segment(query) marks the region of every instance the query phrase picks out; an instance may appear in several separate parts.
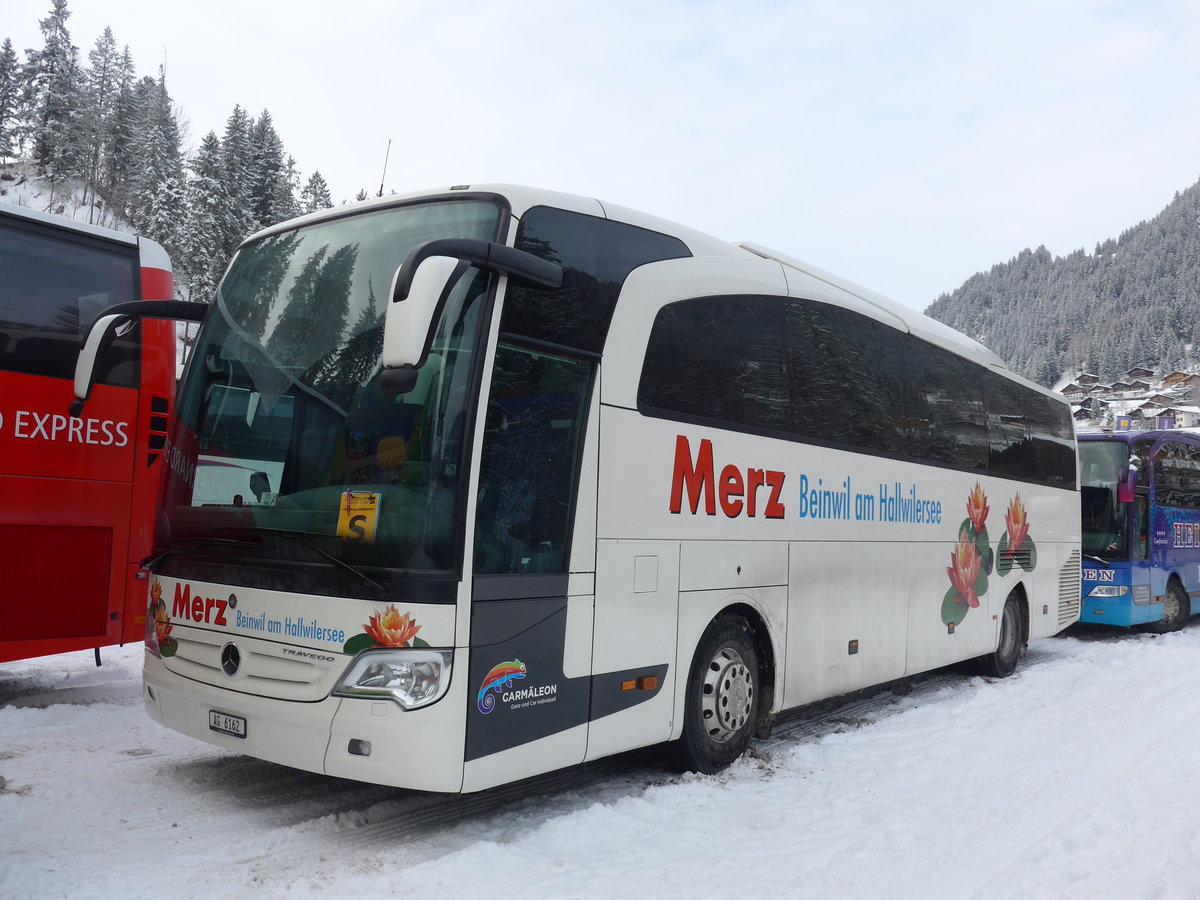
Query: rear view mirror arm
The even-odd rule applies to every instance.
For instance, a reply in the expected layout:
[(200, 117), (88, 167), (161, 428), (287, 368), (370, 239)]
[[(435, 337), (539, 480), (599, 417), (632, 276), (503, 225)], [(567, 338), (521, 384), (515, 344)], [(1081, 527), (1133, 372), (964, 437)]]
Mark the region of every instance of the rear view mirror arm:
[(96, 364), (115, 338), (117, 329), (136, 318), (158, 318), (200, 322), (209, 308), (209, 304), (172, 300), (149, 300), (118, 303), (106, 308), (90, 325), (82, 343), (76, 366), (74, 378), (74, 391), (76, 399), (70, 404), (70, 415), (80, 417), (94, 385)]
[(534, 286), (553, 289), (562, 286), (563, 266), (534, 256), (527, 252), (495, 242), (462, 238), (448, 238), (428, 241), (418, 245), (411, 250), (397, 273), (391, 300), (396, 303), (407, 298), (416, 271), (422, 261), (432, 256), (445, 256), (468, 262), (482, 269), (500, 273)]

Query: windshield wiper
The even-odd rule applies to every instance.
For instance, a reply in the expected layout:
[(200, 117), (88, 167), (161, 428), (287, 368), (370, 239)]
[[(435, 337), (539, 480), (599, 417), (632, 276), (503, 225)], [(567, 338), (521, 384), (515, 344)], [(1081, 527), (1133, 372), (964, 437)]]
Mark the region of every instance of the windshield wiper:
[(304, 544), (343, 573), (362, 586), (366, 587), (378, 599), (383, 599), (386, 595), (386, 589), (359, 569), (327, 551), (312, 540), (310, 535), (304, 532), (272, 529), (260, 529), (258, 533), (283, 536), (293, 538)]
[(377, 600), (385, 598), (387, 591), (382, 585), (351, 564), (330, 553), (317, 544), (308, 533), (299, 531), (268, 529), (238, 529), (224, 528), (223, 536), (210, 536), (186, 539), (170, 547), (152, 558), (143, 561), (142, 567), (151, 567), (164, 557), (183, 549), (189, 549), (202, 545), (245, 546), (249, 544), (260, 544), (262, 536), (271, 535), (296, 539), (348, 577), (371, 592)]
[(1083, 554), (1083, 558), (1094, 561), (1101, 564), (1106, 568), (1111, 568), (1111, 563), (1103, 558), (1089, 554)]

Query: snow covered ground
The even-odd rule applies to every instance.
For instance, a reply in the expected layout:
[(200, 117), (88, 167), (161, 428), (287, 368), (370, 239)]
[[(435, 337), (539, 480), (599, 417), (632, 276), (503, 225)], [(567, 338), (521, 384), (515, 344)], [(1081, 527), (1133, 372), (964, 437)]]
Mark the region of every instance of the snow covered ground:
[(946, 673), (788, 717), (755, 751), (719, 777), (676, 776), (660, 769), (650, 754), (637, 754), (482, 795), (441, 797), (330, 779), (229, 754), (162, 729), (144, 715), (140, 700), (140, 647), (106, 650), (99, 670), (88, 652), (0, 665), (0, 897), (138, 898), (224, 896), (349, 897), (704, 897), (923, 898), (1195, 898), (1200, 896), (1200, 770), (1188, 763), (1200, 746), (1200, 632), (1199, 623), (1170, 637), (1088, 632), (1036, 643), (1016, 675), (1002, 682)]

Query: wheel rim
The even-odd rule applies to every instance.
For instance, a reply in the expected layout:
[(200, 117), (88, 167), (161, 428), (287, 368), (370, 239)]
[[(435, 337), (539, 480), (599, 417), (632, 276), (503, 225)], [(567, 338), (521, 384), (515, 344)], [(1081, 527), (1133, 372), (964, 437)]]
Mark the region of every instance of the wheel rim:
[(753, 674), (737, 650), (731, 647), (724, 647), (719, 650), (706, 668), (701, 704), (701, 714), (704, 727), (712, 740), (717, 743), (725, 743), (745, 727), (753, 709), (755, 688)]
[(1173, 623), (1178, 619), (1181, 614), (1182, 605), (1179, 597), (1174, 590), (1169, 589), (1164, 598), (1163, 617), (1163, 621), (1167, 623)]

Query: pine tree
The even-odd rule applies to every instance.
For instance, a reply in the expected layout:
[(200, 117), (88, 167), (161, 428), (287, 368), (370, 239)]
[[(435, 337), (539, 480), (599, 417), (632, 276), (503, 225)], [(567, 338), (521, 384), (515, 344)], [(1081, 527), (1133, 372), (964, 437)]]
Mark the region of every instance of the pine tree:
[(264, 110), (254, 124), (249, 137), (250, 164), (249, 169), (250, 182), (249, 195), (252, 230), (256, 230), (292, 217), (295, 213), (295, 202), (289, 172), (289, 162), (294, 172), (294, 162), (285, 158), (283, 144), (273, 125), (269, 111)]
[(117, 63), (116, 81), (117, 89), (113, 112), (107, 126), (105, 138), (104, 162), (100, 178), (101, 189), (105, 192), (111, 205), (123, 209), (127, 203), (129, 192), (127, 185), (134, 170), (134, 153), (138, 113), (135, 68), (127, 45)]
[(179, 141), (179, 130), (165, 83), (165, 78), (161, 72), (158, 80), (144, 77), (135, 90), (138, 111), (136, 130), (138, 140), (134, 157), (137, 168), (130, 201), (130, 219), (139, 232), (163, 244), (170, 253), (177, 254), (180, 241), (185, 205), (185, 181)]
[(254, 123), (237, 104), (228, 119), (221, 142), (222, 152), (222, 173), (226, 191), (229, 198), (229, 213), (222, 229), (222, 250), (225, 258), (230, 258), (244, 237), (256, 230), (253, 212), (253, 185), (251, 135)]
[(176, 286), (188, 300), (210, 301), (228, 259), (221, 245), (225, 221), (229, 215), (229, 198), (222, 179), (222, 154), (219, 140), (214, 132), (209, 132), (202, 141), (196, 154), (190, 164), (191, 174), (187, 187), (187, 211), (184, 230), (180, 237), (180, 266)]
[(33, 117), (32, 152), (42, 169), (51, 175), (52, 182), (82, 174), (84, 151), (82, 146), (79, 121), (83, 102), (77, 49), (71, 42), (66, 20), (70, 15), (66, 0), (52, 0), (53, 7), (49, 15), (39, 23), (44, 39), (43, 49), (31, 53), (28, 65), (30, 75), (26, 83), (28, 102)]
[(333, 204), (327, 184), (319, 171), (315, 171), (306, 184), (300, 194), (299, 213), (310, 213), (323, 209), (331, 208)]
[(18, 115), (22, 73), (20, 64), (10, 39), (6, 38), (0, 48), (0, 163), (5, 162), (16, 154), (18, 147)]
[(116, 41), (110, 28), (106, 28), (89, 54), (89, 67), (85, 73), (85, 104), (82, 111), (81, 122), (85, 151), (84, 194), (86, 204), (89, 191), (93, 199), (89, 205), (88, 222), (94, 222), (95, 200), (105, 156), (109, 146), (109, 133), (115, 117), (121, 85), (121, 58), (118, 54)]

